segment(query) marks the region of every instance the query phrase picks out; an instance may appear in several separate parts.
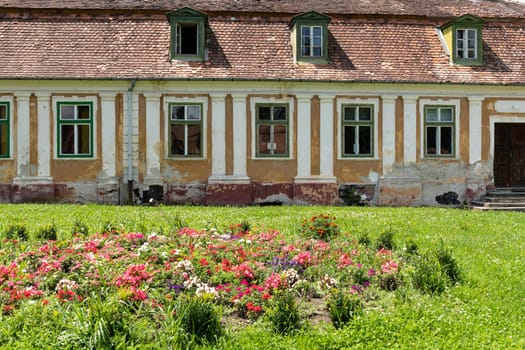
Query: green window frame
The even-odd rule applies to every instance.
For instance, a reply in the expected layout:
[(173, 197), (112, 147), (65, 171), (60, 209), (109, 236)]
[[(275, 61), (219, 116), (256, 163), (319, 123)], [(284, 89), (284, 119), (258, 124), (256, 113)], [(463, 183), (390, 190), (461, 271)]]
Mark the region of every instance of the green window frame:
[(94, 154), (94, 127), (93, 102), (57, 102), (57, 156), (60, 158), (92, 158)]
[(424, 153), (425, 157), (455, 157), (456, 149), (455, 141), (456, 129), (456, 123), (455, 106), (424, 106)]
[(10, 158), (10, 106), (9, 102), (0, 102), (0, 158)]
[(328, 25), (331, 18), (325, 15), (312, 11), (293, 17), (290, 26), (292, 32), (293, 38), (292, 42), (294, 47), (294, 55), (297, 61), (318, 64), (328, 64)]
[(445, 37), (451, 40), (447, 39), (448, 45), (452, 45), (448, 49), (453, 64), (469, 66), (483, 65), (483, 49), (482, 30), (484, 22), (482, 18), (473, 15), (467, 14), (447, 22), (440, 27), (441, 31)]
[(169, 122), (168, 153), (169, 157), (203, 157), (203, 105), (200, 103), (168, 103), (169, 113)]
[(284, 157), (289, 157), (289, 139), (290, 127), (289, 104), (256, 104), (256, 156), (264, 158), (267, 157), (271, 158)]
[(370, 157), (374, 157), (374, 106), (366, 104), (349, 104), (347, 105), (342, 105), (342, 124), (341, 128), (342, 132), (342, 156), (350, 158)]
[(203, 13), (186, 7), (175, 11), (172, 11), (167, 14), (171, 29), (170, 52), (170, 58), (174, 59), (190, 61), (203, 61), (205, 57), (206, 29), (207, 16)]

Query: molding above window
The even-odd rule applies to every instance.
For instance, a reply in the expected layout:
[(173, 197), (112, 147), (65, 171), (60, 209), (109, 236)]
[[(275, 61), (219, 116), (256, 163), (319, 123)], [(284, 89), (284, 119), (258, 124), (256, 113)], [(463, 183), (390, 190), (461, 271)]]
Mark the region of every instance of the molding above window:
[(483, 50), (482, 29), (485, 21), (481, 18), (470, 14), (467, 14), (447, 22), (439, 27), (438, 29), (445, 45), (445, 50), (450, 57), (451, 63), (459, 65), (474, 66), (483, 64)]
[(170, 26), (170, 59), (190, 61), (201, 61), (205, 60), (207, 19), (207, 15), (199, 11), (186, 7), (177, 10), (168, 12), (167, 15)]
[(323, 64), (328, 64), (328, 27), (331, 17), (312, 11), (293, 17), (290, 23), (291, 35), (291, 39), (295, 61), (300, 62)]

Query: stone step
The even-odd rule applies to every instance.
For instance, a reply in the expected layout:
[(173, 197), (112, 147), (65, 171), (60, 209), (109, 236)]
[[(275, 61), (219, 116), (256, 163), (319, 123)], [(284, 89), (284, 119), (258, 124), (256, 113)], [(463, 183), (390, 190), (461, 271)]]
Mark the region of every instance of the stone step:
[(525, 207), (525, 201), (523, 199), (520, 201), (512, 202), (497, 202), (477, 201), (473, 201), (472, 204), (473, 206), (489, 208), (492, 207), (503, 207), (501, 208), (508, 207)]
[(484, 211), (495, 211), (493, 210), (500, 211), (525, 211), (525, 206), (519, 207), (506, 207), (494, 206), (490, 207), (478, 206), (474, 206), (470, 208), (473, 210)]

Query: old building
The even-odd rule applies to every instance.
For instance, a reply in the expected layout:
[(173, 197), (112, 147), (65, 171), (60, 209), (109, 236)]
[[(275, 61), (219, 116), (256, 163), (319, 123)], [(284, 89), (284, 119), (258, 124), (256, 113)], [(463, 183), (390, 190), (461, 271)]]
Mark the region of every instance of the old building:
[(331, 204), (358, 200), (379, 205), (436, 205), (436, 198), (451, 191), (467, 203), (494, 187), (525, 187), (525, 4), (508, 0), (398, 0), (300, 1), (118, 0), (112, 1), (0, 0), (0, 202), (25, 202), (29, 201), (125, 203), (152, 198), (169, 203), (236, 204), (264, 203)]

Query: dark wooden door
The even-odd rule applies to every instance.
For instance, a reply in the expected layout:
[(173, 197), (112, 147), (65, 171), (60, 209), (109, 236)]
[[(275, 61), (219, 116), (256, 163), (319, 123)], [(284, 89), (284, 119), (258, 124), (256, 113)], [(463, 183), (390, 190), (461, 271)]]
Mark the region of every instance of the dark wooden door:
[(496, 187), (525, 187), (525, 124), (517, 124), (495, 123), (495, 139), (494, 162), (494, 179)]

